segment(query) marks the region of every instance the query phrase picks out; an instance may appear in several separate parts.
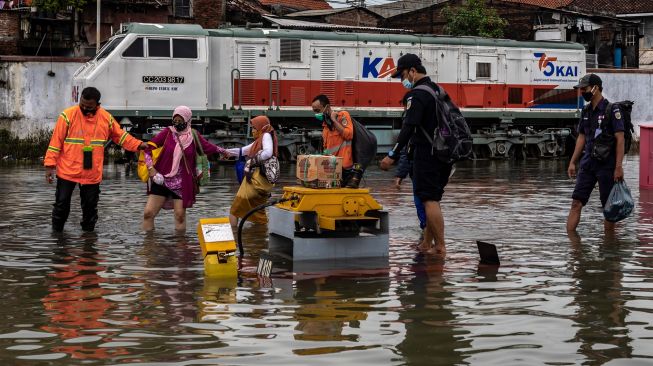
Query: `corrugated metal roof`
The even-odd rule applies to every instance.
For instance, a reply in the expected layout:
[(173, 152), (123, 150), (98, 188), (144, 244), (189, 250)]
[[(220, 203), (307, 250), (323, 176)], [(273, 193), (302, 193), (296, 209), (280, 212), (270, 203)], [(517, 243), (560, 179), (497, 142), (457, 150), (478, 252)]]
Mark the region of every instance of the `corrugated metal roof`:
[(266, 6), (270, 6), (279, 5), (294, 9), (301, 10), (308, 10), (329, 9), (333, 8), (324, 0), (259, 0), (262, 5)]
[(346, 7), (342, 8), (327, 9), (315, 10), (308, 10), (287, 14), (284, 16), (291, 17), (304, 17), (319, 16), (323, 16), (335, 14), (348, 11), (355, 9), (350, 7)]
[(626, 1), (612, 0), (573, 0), (570, 6), (587, 11), (591, 11), (595, 13), (625, 14), (646, 13), (653, 13), (653, 0), (630, 0)]
[(411, 32), (402, 29), (356, 26), (352, 26), (306, 21), (294, 19), (281, 18), (269, 15), (265, 15), (262, 17), (271, 22), (280, 26), (295, 29), (306, 29), (329, 30), (343, 30), (366, 31), (370, 31), (402, 33)]
[(420, 1), (410, 0), (402, 0), (380, 5), (369, 6), (366, 8), (372, 11), (376, 13), (385, 18), (387, 18), (417, 10), (428, 7), (432, 5), (440, 3), (450, 1), (448, 0), (424, 0)]

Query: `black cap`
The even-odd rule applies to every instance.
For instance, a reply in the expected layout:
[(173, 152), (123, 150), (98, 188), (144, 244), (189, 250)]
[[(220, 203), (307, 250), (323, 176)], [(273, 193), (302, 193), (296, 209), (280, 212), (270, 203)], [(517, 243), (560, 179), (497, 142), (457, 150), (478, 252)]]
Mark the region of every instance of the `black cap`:
[(578, 84), (574, 86), (574, 89), (583, 88), (589, 86), (597, 86), (602, 87), (602, 81), (600, 77), (598, 75), (594, 74), (587, 74), (580, 79)]
[(420, 58), (414, 54), (409, 53), (402, 56), (398, 59), (396, 70), (392, 75), (392, 78), (396, 78), (400, 77), (403, 70), (409, 69), (413, 67), (420, 66), (422, 65)]

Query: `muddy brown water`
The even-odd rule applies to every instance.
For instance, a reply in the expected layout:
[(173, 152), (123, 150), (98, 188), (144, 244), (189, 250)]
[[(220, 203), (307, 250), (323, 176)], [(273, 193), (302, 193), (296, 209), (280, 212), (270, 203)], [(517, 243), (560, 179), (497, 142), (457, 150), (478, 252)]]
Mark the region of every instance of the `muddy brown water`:
[[(164, 211), (156, 220), (157, 230), (152, 236), (141, 233), (139, 227), (146, 196), (143, 185), (124, 165), (106, 165), (96, 236), (81, 235), (78, 194), (73, 195), (73, 209), (63, 236), (50, 234), (50, 216), (55, 188), (46, 184), (40, 166), (0, 166), (0, 186), (4, 197), (0, 223), (0, 365), (258, 365), (265, 364), (296, 365), (418, 365), (653, 364), (653, 192), (638, 189), (638, 158), (629, 156), (625, 174), (636, 201), (635, 213), (620, 226), (615, 237), (604, 236), (597, 191), (585, 209), (579, 230), (580, 240), (569, 240), (564, 229), (573, 184), (566, 176), (565, 161), (550, 160), (517, 162), (481, 161), (459, 164), (443, 200), (448, 251), (446, 261), (420, 255), (412, 247), (419, 235), (409, 180), (398, 192), (392, 185), (392, 175), (372, 168), (365, 181), (391, 216), (390, 257), (386, 260), (361, 263), (360, 269), (338, 270), (305, 268), (263, 279), (254, 274), (259, 252), (267, 247), (265, 227), (245, 227), (246, 250), (239, 279), (233, 281), (205, 280), (195, 228), (198, 218), (225, 216), (237, 188), (231, 166), (221, 166), (214, 170), (210, 183), (188, 215), (189, 230), (186, 236), (174, 236), (172, 214)], [(485, 240), (497, 245), (503, 265), (497, 269), (479, 267), (475, 240)], [(284, 167), (284, 180), (279, 185), (292, 184), (293, 167)]]

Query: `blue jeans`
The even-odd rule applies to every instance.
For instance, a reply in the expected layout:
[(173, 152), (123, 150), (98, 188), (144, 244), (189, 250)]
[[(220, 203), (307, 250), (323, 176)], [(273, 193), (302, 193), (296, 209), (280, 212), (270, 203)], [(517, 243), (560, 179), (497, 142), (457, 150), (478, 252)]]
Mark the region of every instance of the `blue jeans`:
[(413, 194), (414, 202), (417, 214), (419, 221), (419, 225), (422, 230), (426, 227), (426, 215), (424, 206), (422, 202), (415, 192), (415, 185), (413, 182)]

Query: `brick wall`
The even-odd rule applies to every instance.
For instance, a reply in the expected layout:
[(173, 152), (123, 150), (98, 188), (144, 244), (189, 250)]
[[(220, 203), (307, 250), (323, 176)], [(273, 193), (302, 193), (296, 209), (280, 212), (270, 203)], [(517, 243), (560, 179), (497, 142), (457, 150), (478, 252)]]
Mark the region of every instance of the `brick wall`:
[(205, 29), (213, 29), (218, 28), (222, 21), (226, 0), (193, 0), (193, 16), (195, 23), (200, 25)]
[(15, 11), (0, 10), (0, 55), (14, 55), (18, 54), (19, 29), (19, 13)]

